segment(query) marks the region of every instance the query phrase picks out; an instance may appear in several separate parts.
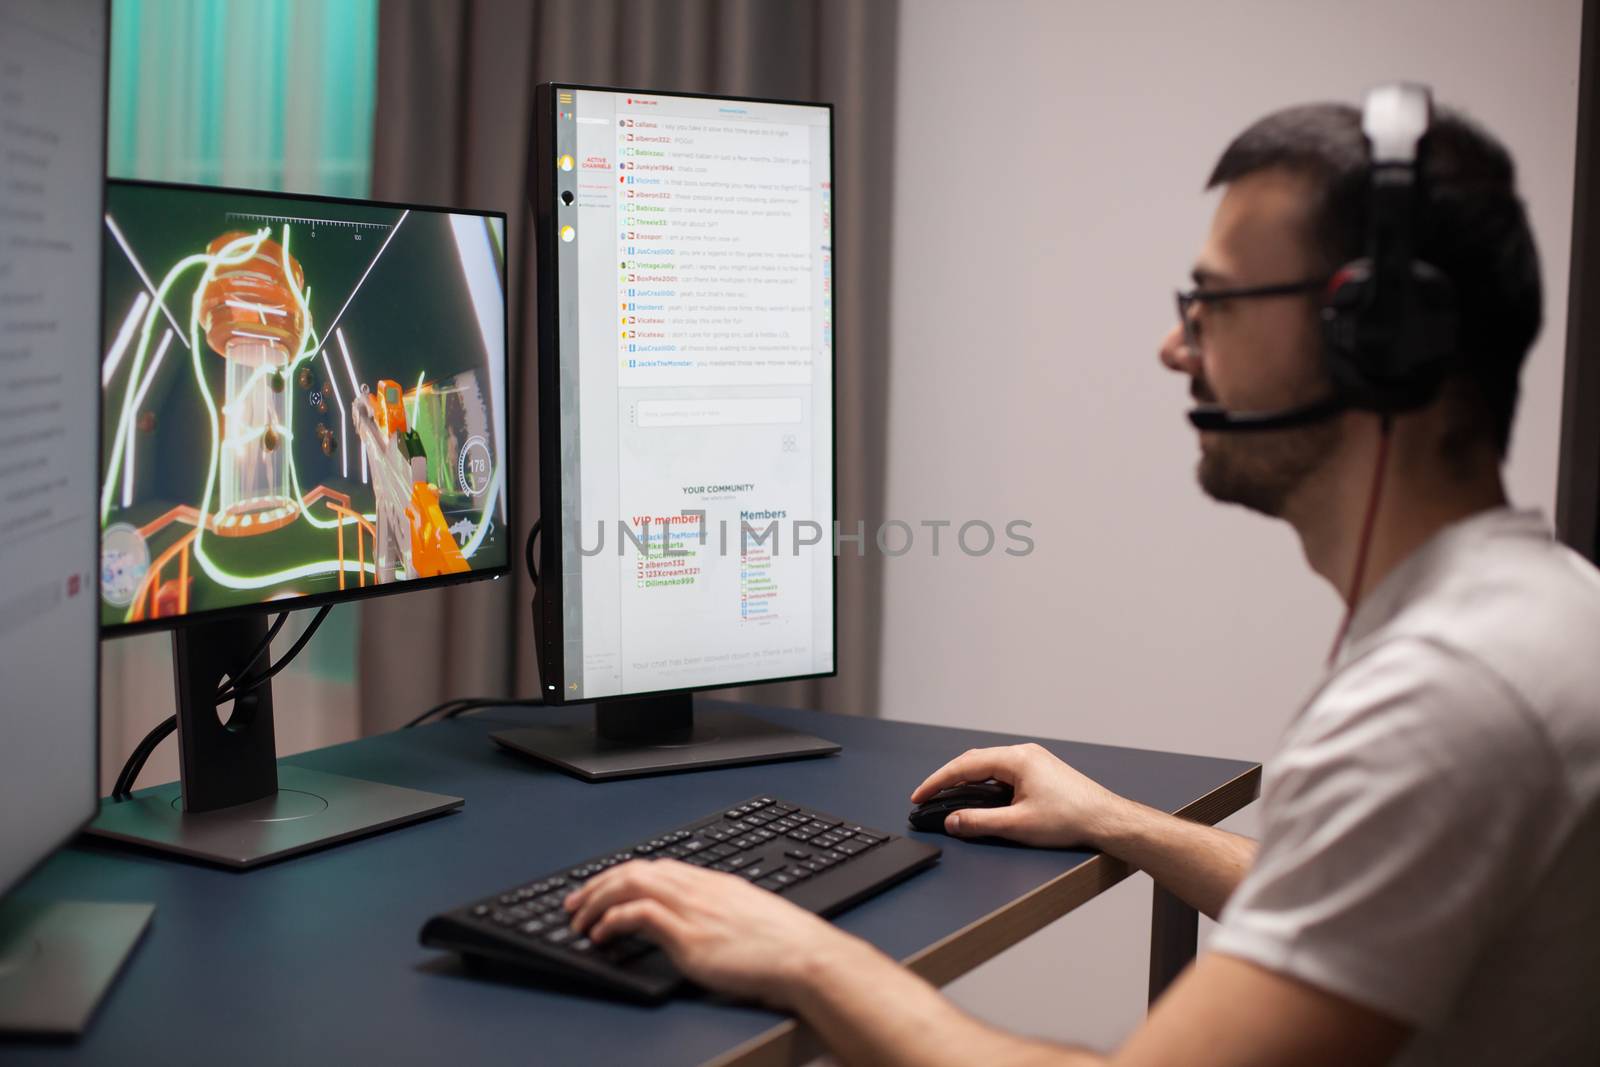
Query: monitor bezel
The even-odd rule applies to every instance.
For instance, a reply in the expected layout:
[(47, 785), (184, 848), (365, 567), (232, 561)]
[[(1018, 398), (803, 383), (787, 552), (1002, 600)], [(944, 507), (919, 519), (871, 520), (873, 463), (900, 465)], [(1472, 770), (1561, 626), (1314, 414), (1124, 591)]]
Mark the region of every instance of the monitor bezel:
[[(518, 516), (515, 474), (518, 431), (513, 354), (514, 340), (510, 330), (510, 303), (513, 290), (512, 240), (506, 211), (442, 206), (408, 202), (128, 178), (106, 178), (103, 215), (109, 213), (112, 186), (151, 188), (222, 195), (239, 195), (316, 203), (366, 206), (423, 212), (499, 218), (503, 226), (505, 270), (502, 310), (505, 374), (505, 440), (501, 445), (507, 535), (505, 560), (497, 566), (455, 575), (443, 575), (218, 608), (135, 622), (99, 622), (99, 634), (105, 640), (258, 614), (271, 614), (366, 600), (401, 593), (446, 588), (483, 580), (496, 580), (509, 574), (517, 555), (515, 548)], [(99, 535), (96, 539), (96, 574), (99, 569)], [(103, 434), (104, 412), (99, 432)], [(102, 488), (97, 476), (97, 492)]]
[[(824, 108), (828, 115), (829, 153), (828, 185), (831, 192), (833, 308), (837, 324), (841, 290), (837, 236), (841, 231), (835, 166), (834, 105), (830, 102), (660, 90), (628, 86), (605, 86), (562, 81), (539, 83), (535, 90), (535, 130), (530, 145), (525, 186), (532, 192), (537, 284), (536, 302), (539, 466), (541, 520), (537, 618), (541, 630), (536, 639), (542, 701), (552, 705), (589, 705), (838, 676), (839, 661), (839, 566), (837, 553), (833, 553), (831, 609), (832, 666), (829, 670), (772, 677), (761, 676), (699, 685), (567, 698), (563, 622), (563, 585), (560, 556), (561, 468), (559, 291), (555, 247), (555, 133), (560, 90), (586, 91)], [(830, 340), (830, 462), (832, 523), (838, 522), (838, 328)]]

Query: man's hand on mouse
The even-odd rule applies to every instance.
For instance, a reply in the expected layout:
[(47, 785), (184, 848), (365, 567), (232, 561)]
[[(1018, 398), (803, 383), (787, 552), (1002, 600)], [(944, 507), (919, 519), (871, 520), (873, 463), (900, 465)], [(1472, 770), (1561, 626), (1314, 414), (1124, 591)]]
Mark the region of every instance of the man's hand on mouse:
[(941, 790), (965, 782), (977, 782), (992, 778), (1013, 786), (1014, 797), (1011, 805), (993, 808), (968, 808), (951, 814), (944, 823), (947, 834), (962, 837), (995, 836), (1038, 847), (1095, 846), (1110, 823), (1131, 803), (1094, 782), (1035, 743), (966, 751), (928, 777), (911, 795), (912, 804), (923, 803)]
[(595, 877), (565, 899), (573, 928), (599, 943), (631, 933), (659, 945), (683, 974), (707, 988), (791, 1011), (807, 980), (824, 964), (872, 949), (825, 920), (735, 875), (706, 870), (673, 859), (628, 861)]

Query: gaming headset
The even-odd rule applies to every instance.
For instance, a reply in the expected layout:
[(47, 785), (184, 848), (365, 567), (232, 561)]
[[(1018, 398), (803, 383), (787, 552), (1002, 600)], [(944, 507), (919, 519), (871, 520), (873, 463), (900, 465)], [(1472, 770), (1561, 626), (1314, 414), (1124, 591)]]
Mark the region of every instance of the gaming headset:
[(1329, 279), (1320, 312), (1325, 358), (1333, 388), (1331, 395), (1314, 403), (1277, 411), (1235, 412), (1207, 404), (1188, 412), (1192, 424), (1201, 430), (1232, 431), (1280, 429), (1317, 422), (1352, 408), (1390, 415), (1423, 407), (1438, 395), (1456, 348), (1458, 320), (1454, 287), (1439, 269), (1414, 257), (1415, 221), (1421, 206), (1421, 158), (1433, 111), (1430, 89), (1414, 83), (1395, 83), (1370, 90), (1365, 101), (1361, 126), (1369, 145), (1370, 204), (1366, 256), (1341, 266)]

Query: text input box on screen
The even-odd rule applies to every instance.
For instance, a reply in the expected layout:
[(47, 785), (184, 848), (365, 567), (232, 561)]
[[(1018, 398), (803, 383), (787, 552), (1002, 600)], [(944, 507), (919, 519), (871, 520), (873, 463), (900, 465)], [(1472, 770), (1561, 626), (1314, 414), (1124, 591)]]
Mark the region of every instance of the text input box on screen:
[(679, 399), (655, 399), (638, 401), (636, 412), (637, 424), (642, 428), (660, 428), (747, 425), (775, 425), (799, 423), (802, 419), (802, 400), (797, 397), (773, 398), (722, 398), (697, 400)]

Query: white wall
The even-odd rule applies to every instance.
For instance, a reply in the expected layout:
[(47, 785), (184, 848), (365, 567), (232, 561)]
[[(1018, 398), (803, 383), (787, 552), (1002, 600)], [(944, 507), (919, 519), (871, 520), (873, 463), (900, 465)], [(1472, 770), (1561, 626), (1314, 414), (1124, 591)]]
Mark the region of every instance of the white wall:
[[(1094, 4), (905, 0), (902, 16), (895, 199), (888, 513), (896, 518), (1032, 520), (1038, 549), (1026, 559), (918, 550), (888, 563), (883, 713), (894, 718), (1261, 760), (1317, 674), (1338, 619), (1335, 593), (1308, 572), (1289, 528), (1207, 501), (1194, 485), (1195, 440), (1184, 419), (1186, 383), (1158, 368), (1155, 345), (1174, 319), (1172, 289), (1184, 283), (1216, 202), (1200, 188), (1226, 141), (1254, 119), (1283, 105), (1327, 98), (1356, 102), (1367, 85), (1399, 76), (1425, 81), (1504, 139), (1516, 159), (1545, 269), (1546, 326), (1523, 377), (1525, 394), (1508, 475), (1514, 501), (1554, 511), (1573, 178), (1580, 2), (1573, 0), (1313, 4), (1268, 2)], [(1108, 1046), (1143, 1017), (1150, 883), (1140, 876), (950, 987), (957, 1000), (987, 1018), (1025, 1031)], [(1249, 811), (1229, 825), (1254, 830)]]

